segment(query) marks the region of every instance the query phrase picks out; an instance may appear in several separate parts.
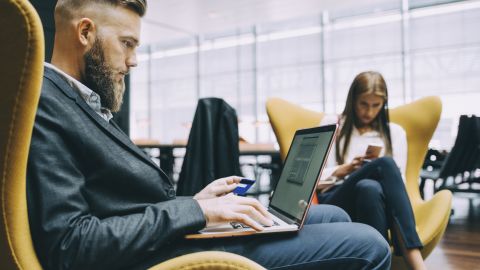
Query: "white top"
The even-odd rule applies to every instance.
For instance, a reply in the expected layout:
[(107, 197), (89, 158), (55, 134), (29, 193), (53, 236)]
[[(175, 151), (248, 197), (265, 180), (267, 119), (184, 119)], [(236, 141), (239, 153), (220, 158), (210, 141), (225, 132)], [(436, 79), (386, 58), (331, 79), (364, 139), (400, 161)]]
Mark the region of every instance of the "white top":
[[(345, 156), (345, 162), (351, 162), (355, 157), (364, 155), (369, 144), (381, 145), (383, 147), (380, 156), (384, 156), (385, 152), (385, 144), (378, 131), (371, 131), (360, 134), (357, 128), (354, 126), (352, 133), (349, 146)], [(407, 144), (406, 133), (402, 127), (394, 123), (390, 123), (390, 128), (392, 143), (393, 158), (399, 167), (404, 183), (405, 181), (405, 174), (407, 158)], [(326, 166), (322, 173), (321, 180), (324, 180), (333, 174), (333, 172), (337, 169), (339, 164), (336, 163), (335, 154), (335, 143), (333, 145), (329, 155)], [(332, 115), (326, 115), (319, 124), (324, 125), (335, 123), (337, 122), (338, 116)], [(342, 146), (344, 141), (343, 137), (340, 146)]]

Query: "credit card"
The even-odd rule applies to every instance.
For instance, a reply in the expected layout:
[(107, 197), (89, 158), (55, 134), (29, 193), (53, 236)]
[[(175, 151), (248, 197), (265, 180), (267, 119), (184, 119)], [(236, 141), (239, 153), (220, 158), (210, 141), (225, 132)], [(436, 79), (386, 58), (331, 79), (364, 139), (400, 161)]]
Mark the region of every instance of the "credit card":
[(246, 195), (246, 193), (251, 186), (255, 183), (255, 180), (247, 179), (248, 178), (243, 178), (238, 185), (233, 191), (233, 192), (235, 195), (244, 196)]

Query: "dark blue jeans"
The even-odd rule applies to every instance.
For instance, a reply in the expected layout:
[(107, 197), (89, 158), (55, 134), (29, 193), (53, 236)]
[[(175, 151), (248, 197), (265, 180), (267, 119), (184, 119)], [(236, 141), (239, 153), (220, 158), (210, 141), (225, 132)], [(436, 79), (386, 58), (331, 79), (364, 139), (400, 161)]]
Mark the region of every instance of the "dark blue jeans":
[(350, 216), (354, 222), (358, 222), (370, 225), (382, 234), (384, 238), (388, 240), (388, 229), (395, 229), (396, 234), (392, 232), (392, 240), (396, 254), (401, 256), (401, 252), (397, 233), (399, 233), (403, 240), (407, 249), (416, 248), (423, 248), (416, 231), (415, 220), (409, 199), (399, 170), (393, 159), (389, 157), (382, 157), (368, 163), (350, 175), (342, 185), (333, 188), (327, 192), (319, 195), (319, 201), (323, 204), (329, 204), (338, 206), (345, 210)]
[(226, 251), (244, 256), (258, 263), (268, 269), (389, 269), (391, 257), (388, 244), (378, 232), (369, 226), (357, 223), (351, 223), (347, 214), (338, 207), (326, 205), (315, 205), (311, 207), (304, 227), (298, 233), (281, 233), (252, 236), (202, 240), (182, 240), (167, 250), (163, 251), (152, 259), (146, 261), (145, 266), (150, 266), (169, 258), (193, 252), (211, 250)]

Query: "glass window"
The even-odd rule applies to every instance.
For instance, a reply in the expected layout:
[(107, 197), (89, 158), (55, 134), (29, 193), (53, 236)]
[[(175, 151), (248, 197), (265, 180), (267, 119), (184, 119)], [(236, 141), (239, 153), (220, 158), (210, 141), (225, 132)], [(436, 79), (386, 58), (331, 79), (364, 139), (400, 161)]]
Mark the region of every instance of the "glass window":
[(323, 19), (326, 25), (321, 25), (322, 16), (311, 16), (278, 22), (273, 22), (215, 33), (207, 33), (200, 39), (199, 70), (197, 70), (197, 47), (193, 38), (174, 40), (170, 42), (142, 47), (139, 52), (139, 66), (131, 72), (131, 138), (152, 138), (168, 143), (176, 139), (186, 139), (196, 106), (198, 98), (212, 96), (224, 98), (237, 111), (240, 135), (250, 142), (274, 142), (275, 138), (270, 127), (265, 109), (265, 101), (271, 97), (280, 97), (310, 109), (339, 114), (343, 109), (350, 84), (355, 76), (362, 71), (371, 70), (379, 71), (386, 79), (390, 97), (390, 107), (396, 107), (408, 101), (431, 95), (441, 96), (443, 103), (442, 117), (431, 145), (443, 149), (449, 149), (455, 138), (459, 115), (464, 114), (479, 114), (476, 102), (480, 97), (480, 37), (477, 33), (480, 28), (480, 6), (473, 1), (425, 0), (410, 0), (406, 16), (401, 16), (401, 1), (379, 0), (372, 2), (360, 2), (348, 7), (342, 6), (325, 12)]
[(480, 96), (480, 37), (477, 33), (480, 26), (480, 8), (470, 10), (413, 18), (410, 23), (411, 71), (411, 81), (413, 97), (415, 99), (425, 96), (436, 95), (441, 97), (443, 105), (442, 116), (440, 123), (432, 142), (434, 146), (444, 149), (449, 149), (453, 145), (457, 130), (459, 116), (463, 114), (479, 114), (477, 101)]

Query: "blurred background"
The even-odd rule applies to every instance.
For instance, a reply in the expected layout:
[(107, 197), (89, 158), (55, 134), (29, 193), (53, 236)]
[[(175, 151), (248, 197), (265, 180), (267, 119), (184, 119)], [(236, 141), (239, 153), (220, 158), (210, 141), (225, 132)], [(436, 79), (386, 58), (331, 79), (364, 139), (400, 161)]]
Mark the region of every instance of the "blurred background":
[(157, 0), (149, 2), (149, 8), (142, 27), (142, 44), (138, 53), (139, 65), (131, 73), (129, 128), (131, 139), (153, 139), (166, 143), (187, 138), (198, 98), (214, 96), (223, 98), (236, 109), (239, 119), (240, 136), (253, 143), (276, 142), (265, 112), (265, 100), (270, 97), (280, 97), (308, 108), (329, 113), (341, 113), (351, 81), (360, 71), (373, 70), (381, 72), (387, 81), (391, 108), (428, 95), (440, 95), (444, 106), (441, 120), (431, 144), (434, 149), (450, 149), (454, 143), (460, 114), (479, 114), (480, 85), (480, 1), (410, 0), (376, 0), (366, 1), (344, 0), (252, 0), (232, 1), (210, 0)]
[[(436, 0), (211, 0), (149, 0), (147, 14), (143, 20), (141, 45), (138, 51), (138, 65), (125, 80), (127, 87), (122, 110), (115, 115), (115, 120), (129, 136), (149, 154), (174, 181), (178, 179), (185, 153), (185, 147), (199, 97), (221, 97), (235, 109), (238, 116), (240, 137), (249, 144), (240, 144), (240, 162), (243, 175), (257, 180), (257, 189), (251, 194), (267, 204), (272, 185), (278, 177), (282, 165), (274, 135), (266, 114), (265, 103), (269, 97), (279, 97), (313, 110), (334, 114), (342, 112), (349, 86), (357, 73), (368, 70), (380, 71), (384, 76), (389, 90), (390, 108), (427, 96), (435, 95), (442, 99), (443, 109), (440, 121), (430, 145), (419, 179), (420, 190), (428, 201), (439, 188), (445, 188), (454, 192), (452, 211), (446, 232), (439, 245), (426, 262), (429, 269), (478, 269), (480, 261), (480, 196), (480, 147), (471, 157), (476, 163), (466, 169), (458, 161), (466, 149), (473, 148), (466, 139), (456, 141), (461, 115), (463, 120), (480, 116), (480, 0), (460, 1)], [(30, 0), (40, 14), (45, 32), (46, 62), (50, 61), (55, 31), (53, 15), (56, 0)]]

